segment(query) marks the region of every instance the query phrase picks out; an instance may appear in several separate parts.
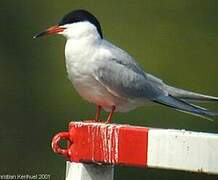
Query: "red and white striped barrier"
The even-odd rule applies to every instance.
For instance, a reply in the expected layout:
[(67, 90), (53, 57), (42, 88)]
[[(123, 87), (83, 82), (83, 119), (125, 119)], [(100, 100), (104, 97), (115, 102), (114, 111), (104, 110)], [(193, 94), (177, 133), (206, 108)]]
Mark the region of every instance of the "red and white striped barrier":
[[(141, 167), (164, 168), (198, 172), (202, 172), (214, 174), (218, 174), (218, 134), (193, 132), (182, 130), (158, 129), (125, 125), (110, 124), (87, 122), (72, 122), (69, 126), (69, 131), (58, 133), (53, 139), (52, 145), (54, 152), (65, 156), (72, 162), (94, 163), (98, 164), (100, 163), (104, 164), (121, 165)], [(63, 149), (59, 147), (59, 141), (64, 139), (68, 141), (68, 149)]]

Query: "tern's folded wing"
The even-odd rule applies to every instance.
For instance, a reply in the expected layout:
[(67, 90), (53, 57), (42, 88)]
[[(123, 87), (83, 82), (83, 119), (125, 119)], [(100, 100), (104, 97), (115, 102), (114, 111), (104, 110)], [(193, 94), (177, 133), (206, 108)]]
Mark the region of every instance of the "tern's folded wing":
[(160, 83), (159, 83), (152, 81), (149, 77), (148, 79), (146, 75), (136, 64), (129, 62), (131, 63), (122, 63), (122, 61), (118, 61), (118, 60), (113, 58), (111, 59), (103, 60), (96, 62), (94, 70), (94, 75), (95, 79), (101, 83), (107, 89), (111, 92), (113, 92), (118, 95), (122, 97), (131, 98), (144, 98), (152, 100), (153, 99), (161, 94), (165, 93), (164, 92), (160, 86)]

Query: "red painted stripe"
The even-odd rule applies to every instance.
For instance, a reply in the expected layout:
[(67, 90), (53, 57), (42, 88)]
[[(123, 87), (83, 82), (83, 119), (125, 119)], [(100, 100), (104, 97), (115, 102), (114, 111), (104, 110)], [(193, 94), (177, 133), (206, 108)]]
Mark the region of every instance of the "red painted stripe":
[[(69, 146), (66, 150), (64, 155), (68, 154), (68, 158), (72, 161), (77, 162), (91, 162), (98, 163), (115, 164), (119, 164), (135, 166), (147, 166), (147, 157), (148, 135), (148, 128), (131, 126), (127, 125), (106, 124), (100, 123), (94, 123), (76, 122), (74, 123), (70, 123), (69, 128)], [(58, 150), (58, 143), (56, 140), (53, 147), (57, 148), (53, 150), (56, 152), (62, 152), (63, 150)]]
[(129, 126), (131, 127), (126, 127), (120, 128), (119, 135), (119, 163), (124, 164), (126, 164), (134, 166), (146, 166), (147, 164), (147, 158), (148, 138), (148, 129), (146, 128), (138, 128), (133, 127)]

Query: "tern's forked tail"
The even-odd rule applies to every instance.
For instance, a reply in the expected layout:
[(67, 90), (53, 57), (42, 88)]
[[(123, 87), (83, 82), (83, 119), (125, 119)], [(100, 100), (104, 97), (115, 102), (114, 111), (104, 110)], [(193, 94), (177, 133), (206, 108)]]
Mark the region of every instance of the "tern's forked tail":
[(176, 97), (170, 95), (166, 96), (164, 95), (162, 95), (158, 97), (153, 101), (173, 108), (175, 108), (177, 110), (182, 111), (188, 113), (190, 113), (197, 116), (200, 116), (206, 119), (211, 120), (212, 117), (214, 116), (218, 116), (218, 112), (216, 112), (210, 111), (206, 109), (199, 106), (194, 105), (189, 103), (182, 99), (180, 99)]
[(201, 102), (218, 102), (218, 97), (210, 96), (202, 94), (189, 91), (181, 89), (166, 85), (166, 89), (168, 93), (174, 97), (181, 99), (186, 100), (190, 102), (196, 102), (194, 101)]

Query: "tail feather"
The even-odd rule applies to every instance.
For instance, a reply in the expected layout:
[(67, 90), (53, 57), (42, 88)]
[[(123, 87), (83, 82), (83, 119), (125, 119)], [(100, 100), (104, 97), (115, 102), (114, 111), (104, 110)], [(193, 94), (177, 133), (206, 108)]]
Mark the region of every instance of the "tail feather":
[(170, 86), (167, 85), (166, 88), (167, 92), (174, 97), (178, 97), (177, 98), (189, 101), (196, 101), (205, 102), (205, 101), (212, 102), (210, 101), (218, 102), (218, 97), (210, 96), (198, 93), (196, 93), (189, 91), (177, 88)]
[(175, 108), (177, 110), (193, 114), (197, 116), (201, 116), (207, 119), (214, 116), (218, 116), (218, 112), (213, 112), (199, 106), (194, 105), (189, 103), (184, 100), (182, 100), (176, 97), (174, 97), (170, 95), (166, 96), (167, 95), (162, 95), (153, 100), (153, 101), (158, 103), (161, 104), (171, 107)]

